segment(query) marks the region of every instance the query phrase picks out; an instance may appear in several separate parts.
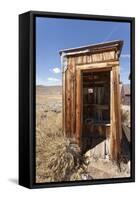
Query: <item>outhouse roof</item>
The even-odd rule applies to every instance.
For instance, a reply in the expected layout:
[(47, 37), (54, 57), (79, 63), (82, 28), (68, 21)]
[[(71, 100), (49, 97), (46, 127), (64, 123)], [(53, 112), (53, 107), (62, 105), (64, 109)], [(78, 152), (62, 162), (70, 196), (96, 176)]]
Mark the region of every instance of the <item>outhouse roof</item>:
[(64, 49), (59, 52), (61, 56), (62, 55), (73, 55), (87, 53), (91, 52), (95, 53), (98, 52), (102, 52), (110, 50), (115, 50), (119, 51), (119, 57), (122, 49), (123, 41), (124, 40), (114, 40), (116, 41), (103, 42), (105, 43), (92, 44), (84, 46), (82, 46), (74, 48)]

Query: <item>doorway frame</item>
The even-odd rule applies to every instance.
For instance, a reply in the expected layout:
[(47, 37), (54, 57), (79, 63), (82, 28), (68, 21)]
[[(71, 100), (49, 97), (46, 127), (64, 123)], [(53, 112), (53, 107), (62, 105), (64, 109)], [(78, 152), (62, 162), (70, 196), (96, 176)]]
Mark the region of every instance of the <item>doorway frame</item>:
[[(111, 91), (111, 81), (112, 83), (111, 76), (112, 70), (110, 67), (109, 69), (105, 68), (101, 70), (101, 69), (96, 70), (96, 69), (81, 70), (81, 92), (82, 90), (81, 94), (81, 98), (80, 96), (81, 101), (80, 106), (81, 104), (80, 110), (81, 110), (80, 114), (81, 112), (81, 129), (80, 134), (81, 132), (80, 139), (81, 137), (80, 141), (81, 149), (83, 149), (83, 135), (82, 137), (83, 131), (83, 117), (84, 107), (83, 102), (84, 104), (83, 99), (83, 78), (82, 78), (84, 73), (89, 72), (95, 73), (96, 72), (109, 72), (109, 123), (110, 125), (107, 125), (110, 127), (109, 130), (109, 137), (110, 135), (111, 129), (111, 118), (112, 114), (111, 109), (112, 102), (111, 99), (112, 101), (111, 94), (112, 96)], [(107, 134), (105, 130), (105, 140), (107, 140)]]
[(112, 67), (116, 65), (118, 65), (118, 61), (114, 61), (116, 62), (101, 63), (89, 64), (81, 65), (77, 65), (76, 68), (76, 87), (77, 85), (76, 94), (76, 129), (76, 135), (78, 143), (82, 150), (82, 140), (83, 116), (83, 91), (82, 85), (83, 83), (82, 78), (82, 74), (85, 72), (103, 72), (107, 71), (110, 72), (110, 133), (111, 135), (112, 125), (112, 97), (113, 93), (111, 92), (112, 88)]

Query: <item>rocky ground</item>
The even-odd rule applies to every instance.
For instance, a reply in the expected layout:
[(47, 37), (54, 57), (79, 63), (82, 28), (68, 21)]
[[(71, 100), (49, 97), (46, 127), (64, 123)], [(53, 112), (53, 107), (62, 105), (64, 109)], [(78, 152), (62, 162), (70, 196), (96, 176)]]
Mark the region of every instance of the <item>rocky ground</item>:
[(100, 179), (117, 178), (126, 177), (130, 177), (130, 162), (127, 163), (121, 162), (119, 167), (116, 163), (113, 163), (112, 161), (104, 159), (100, 159), (99, 157), (99, 159), (91, 158), (88, 165), (88, 169), (87, 169), (90, 176), (92, 176), (93, 179)]

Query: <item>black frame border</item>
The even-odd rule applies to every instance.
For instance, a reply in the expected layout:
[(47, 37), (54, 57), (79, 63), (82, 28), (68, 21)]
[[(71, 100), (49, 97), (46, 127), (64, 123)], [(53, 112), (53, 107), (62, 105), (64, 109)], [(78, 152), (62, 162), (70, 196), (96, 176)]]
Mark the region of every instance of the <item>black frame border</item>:
[[(135, 182), (135, 17), (122, 17), (99, 15), (80, 14), (68, 13), (46, 12), (30, 11), (19, 15), (19, 184), (26, 187), (31, 188), (41, 188), (71, 186), (92, 185), (99, 184), (120, 183), (131, 182)], [(119, 22), (127, 22), (131, 24), (131, 73), (131, 112), (131, 148), (131, 177), (123, 178), (100, 179), (80, 181), (62, 182), (38, 183), (35, 182), (35, 145), (36, 141), (35, 137), (36, 133), (35, 131), (36, 109), (35, 103), (36, 103), (36, 50), (36, 35), (35, 31), (36, 31), (35, 21), (36, 17), (57, 18), (69, 19), (90, 20), (104, 21)]]

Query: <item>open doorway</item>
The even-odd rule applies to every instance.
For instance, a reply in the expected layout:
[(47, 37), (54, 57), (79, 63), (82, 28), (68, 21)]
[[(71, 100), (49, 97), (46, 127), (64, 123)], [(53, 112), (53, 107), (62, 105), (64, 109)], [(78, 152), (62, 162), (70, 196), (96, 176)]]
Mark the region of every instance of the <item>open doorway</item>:
[[(100, 71), (95, 72), (91, 71), (84, 71), (82, 74), (83, 99), (83, 103), (82, 107), (83, 111), (83, 118), (82, 137), (83, 151), (86, 151), (93, 148), (101, 143), (106, 140), (106, 139), (110, 133), (110, 71)], [(100, 149), (97, 148), (97, 152), (94, 153), (98, 154), (105, 156), (104, 155), (108, 154), (108, 150), (106, 146), (106, 143), (104, 143), (101, 150), (101, 146), (99, 146)]]

